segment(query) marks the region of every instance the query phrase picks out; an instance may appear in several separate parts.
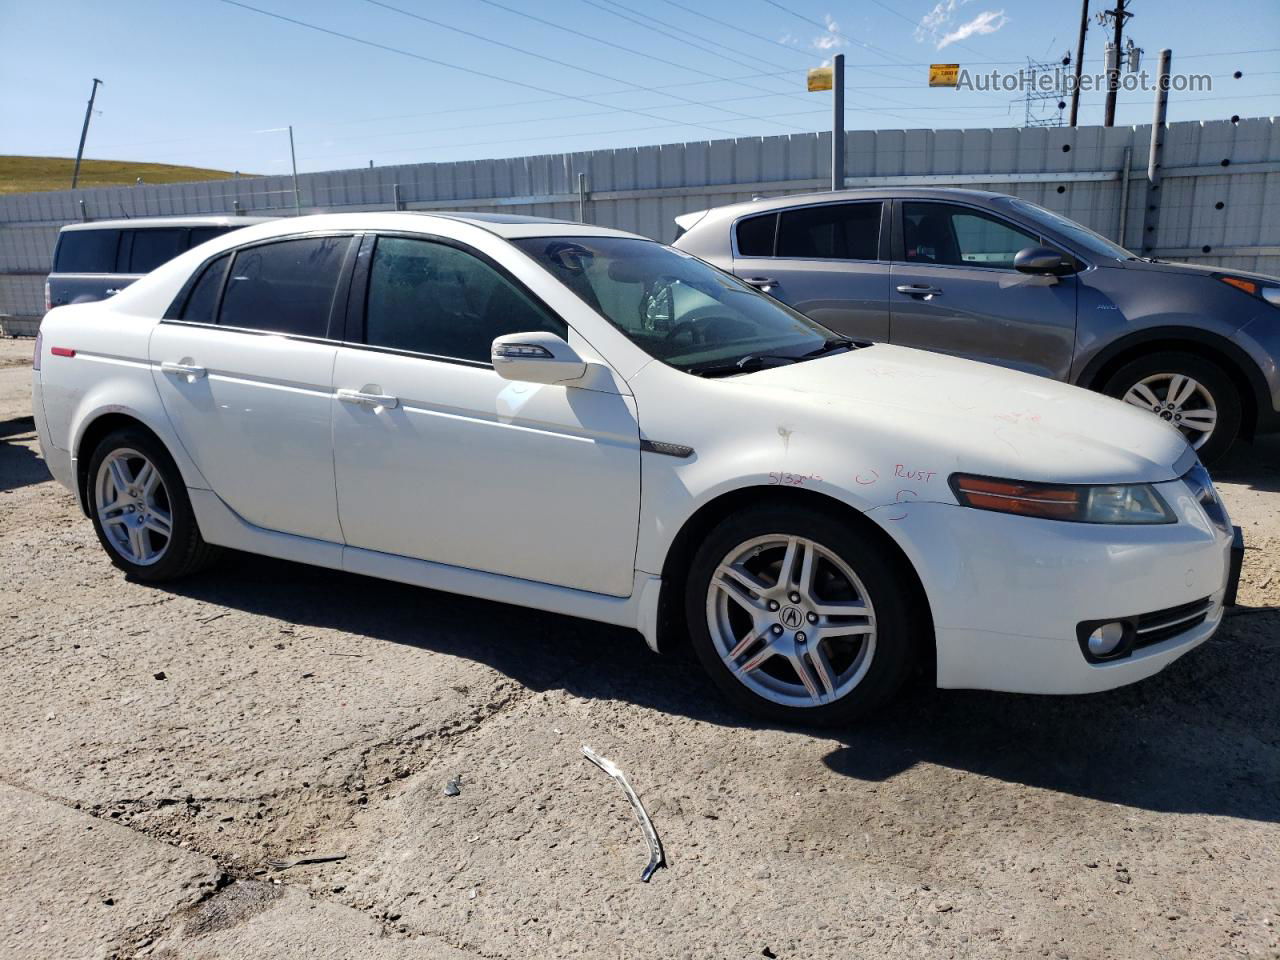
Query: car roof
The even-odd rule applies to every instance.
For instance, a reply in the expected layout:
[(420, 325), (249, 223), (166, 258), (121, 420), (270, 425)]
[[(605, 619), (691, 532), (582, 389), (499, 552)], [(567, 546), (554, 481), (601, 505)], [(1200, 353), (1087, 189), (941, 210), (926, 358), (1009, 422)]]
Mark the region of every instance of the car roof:
[(650, 240), (621, 230), (546, 217), (523, 216), (515, 214), (433, 210), (429, 211), (374, 211), (329, 213), (279, 218), (253, 231), (252, 241), (309, 231), (401, 231), (431, 233), (433, 222), (461, 223), (477, 228), (506, 239), (553, 236), (603, 237), (610, 236)]
[(676, 218), (677, 222), (688, 229), (705, 218), (708, 223), (753, 213), (764, 213), (806, 205), (840, 201), (911, 198), (930, 199), (964, 199), (986, 203), (1008, 196), (997, 192), (949, 187), (909, 186), (903, 185), (796, 194), (755, 199), (688, 213)]
[(236, 226), (244, 227), (279, 219), (274, 217), (226, 215), (204, 215), (197, 216), (147, 217), (98, 220), (71, 224), (62, 227), (62, 231), (74, 231), (104, 229), (143, 229)]

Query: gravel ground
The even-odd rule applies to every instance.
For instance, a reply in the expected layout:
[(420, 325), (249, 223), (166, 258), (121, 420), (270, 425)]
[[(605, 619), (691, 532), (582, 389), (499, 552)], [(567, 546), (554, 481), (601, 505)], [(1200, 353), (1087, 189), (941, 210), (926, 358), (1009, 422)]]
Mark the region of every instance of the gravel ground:
[[(650, 655), (636, 633), (242, 554), (199, 578), (161, 589), (126, 582), (108, 563), (72, 497), (50, 480), (38, 456), (29, 409), (29, 341), (0, 341), (0, 703), (0, 806), (8, 828), (0, 842), (0, 956), (9, 957), (786, 957), (1280, 957), (1280, 719), (1280, 437), (1241, 448), (1218, 472), (1222, 492), (1249, 542), (1239, 607), (1215, 639), (1148, 682), (1106, 694), (1066, 699), (918, 689), (873, 721), (840, 735), (756, 726), (726, 710), (690, 662)], [(645, 845), (620, 789), (580, 755), (585, 742), (626, 769), (662, 836), (670, 866), (642, 885)], [(264, 874), (266, 858), (340, 852), (346, 859)], [(461, 775), (461, 795), (444, 796), (445, 782)]]

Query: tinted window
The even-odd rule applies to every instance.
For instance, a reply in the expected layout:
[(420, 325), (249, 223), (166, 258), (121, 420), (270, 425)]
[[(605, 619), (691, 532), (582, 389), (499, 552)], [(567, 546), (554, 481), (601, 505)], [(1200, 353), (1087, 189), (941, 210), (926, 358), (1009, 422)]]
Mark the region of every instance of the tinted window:
[(234, 228), (220, 227), (198, 227), (190, 229), (190, 234), (189, 247), (195, 247), (227, 232)]
[(206, 267), (191, 291), (181, 319), (199, 323), (213, 323), (218, 296), (230, 257), (230, 254), (224, 254)]
[(739, 222), (736, 229), (738, 250), (739, 254), (745, 257), (764, 256), (773, 256), (777, 218), (777, 214), (769, 214), (745, 219)]
[(546, 331), (567, 337), (567, 324), (544, 309), (487, 263), (464, 251), (444, 244), (393, 237), (380, 237), (375, 248), (367, 296), (366, 343), (465, 360), (490, 362), (492, 340), (501, 335), (530, 331)]
[(218, 322), (223, 325), (312, 337), (325, 337), (331, 304), (349, 237), (325, 237), (291, 240), (251, 247), (236, 252), (224, 294)]
[(133, 231), (132, 249), (128, 272), (133, 273), (148, 273), (185, 250), (186, 231), (182, 229), (148, 229)]
[(785, 211), (781, 214), (777, 242), (777, 257), (876, 260), (878, 256), (881, 210), (880, 202), (847, 204), (831, 204)]
[(59, 240), (54, 271), (60, 273), (115, 273), (116, 253), (120, 235), (120, 230), (71, 230), (62, 232)]
[(1014, 257), (1018, 251), (1029, 246), (1039, 245), (1039, 238), (1010, 226), (1005, 222), (965, 207), (936, 203), (904, 203), (903, 209), (904, 247), (905, 259), (909, 262), (1008, 268), (1012, 268)]

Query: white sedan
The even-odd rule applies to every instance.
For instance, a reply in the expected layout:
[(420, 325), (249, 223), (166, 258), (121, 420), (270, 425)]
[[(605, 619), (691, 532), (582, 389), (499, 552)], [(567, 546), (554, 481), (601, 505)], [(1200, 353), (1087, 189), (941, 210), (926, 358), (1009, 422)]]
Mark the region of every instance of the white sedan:
[(522, 216), (364, 213), (307, 217), (248, 227), (183, 254), (106, 302), (57, 308), (45, 317), (37, 346), (33, 407), (42, 449), (53, 475), (77, 496), (112, 561), (134, 579), (157, 582), (193, 573), (227, 547), (632, 627), (655, 649), (687, 638), (717, 686), (737, 703), (780, 721), (843, 722), (889, 699), (915, 669), (942, 686), (1056, 694), (1103, 690), (1148, 677), (1214, 634), (1232, 597), (1241, 546), (1207, 475), (1179, 431), (1124, 403), (1044, 379), (922, 351), (848, 341), (699, 259), (620, 231)]

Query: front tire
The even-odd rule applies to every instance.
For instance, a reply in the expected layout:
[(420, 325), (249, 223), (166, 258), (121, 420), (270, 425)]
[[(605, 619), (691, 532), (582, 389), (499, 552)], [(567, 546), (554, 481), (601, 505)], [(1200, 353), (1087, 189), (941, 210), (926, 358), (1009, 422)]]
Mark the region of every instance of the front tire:
[(1221, 459), (1238, 436), (1242, 415), (1241, 397), (1230, 377), (1217, 364), (1192, 354), (1178, 351), (1167, 351), (1136, 359), (1121, 367), (1104, 385), (1103, 392), (1161, 417), (1179, 429), (1196, 450), (1202, 462), (1207, 464)]
[(801, 507), (783, 505), (749, 508), (722, 521), (706, 539), (690, 565), (686, 587), (686, 615), (694, 652), (718, 688), (734, 703), (755, 714), (784, 723), (832, 725), (850, 722), (885, 703), (900, 689), (909, 672), (914, 654), (908, 598), (895, 562), (874, 539), (846, 520)]
[(97, 536), (112, 563), (136, 579), (147, 582), (162, 582), (177, 579), (202, 569), (214, 560), (219, 549), (206, 543), (200, 535), (182, 477), (166, 449), (148, 433), (138, 428), (123, 428), (104, 437), (90, 457), (87, 481), (87, 502)]

